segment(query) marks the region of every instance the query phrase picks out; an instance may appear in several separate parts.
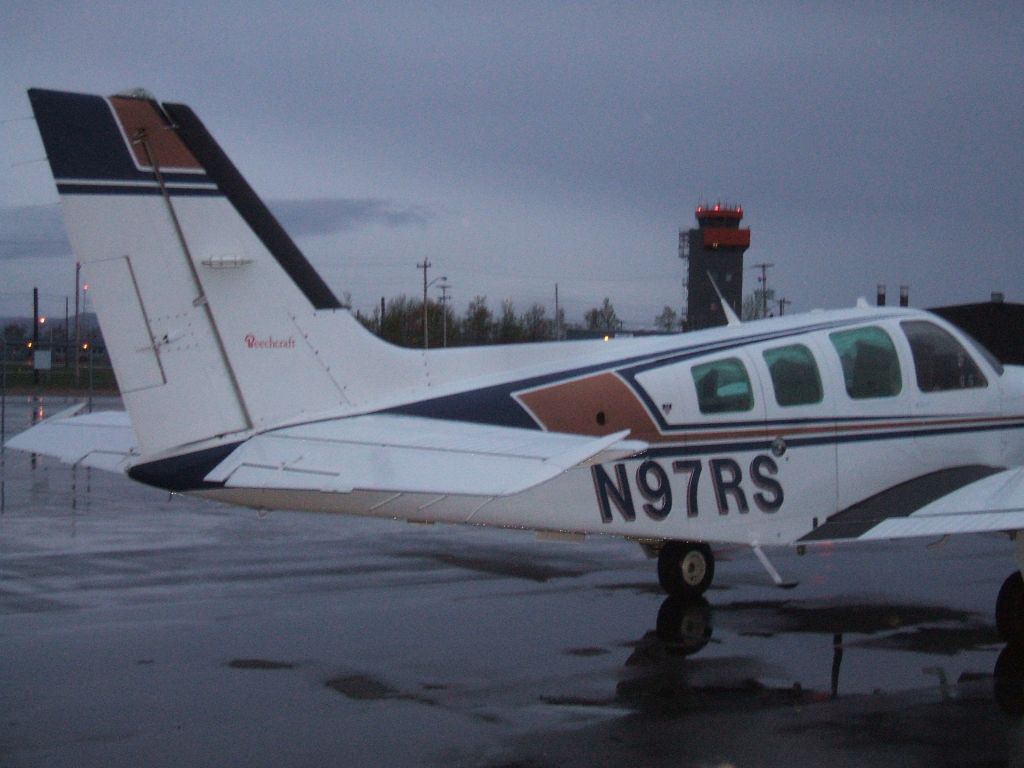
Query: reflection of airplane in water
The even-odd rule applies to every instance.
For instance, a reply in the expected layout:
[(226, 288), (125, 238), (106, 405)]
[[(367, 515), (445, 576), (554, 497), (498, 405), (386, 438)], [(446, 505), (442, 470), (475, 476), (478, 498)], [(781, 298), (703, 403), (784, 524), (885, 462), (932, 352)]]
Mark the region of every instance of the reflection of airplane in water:
[[(693, 706), (690, 697), (696, 693), (742, 694), (763, 705), (774, 703), (797, 703), (835, 699), (840, 696), (842, 663), (847, 648), (882, 648), (908, 651), (920, 660), (922, 652), (950, 654), (948, 628), (917, 623), (931, 618), (942, 622), (958, 615), (955, 611), (925, 607), (861, 606), (825, 610), (782, 603), (756, 603), (712, 607), (704, 598), (688, 599), (670, 595), (660, 604), (654, 630), (648, 631), (636, 644), (625, 666), (643, 671), (639, 675), (627, 676), (619, 685), (619, 697), (652, 696), (659, 707)], [(811, 633), (831, 645), (830, 690), (815, 690), (798, 684), (772, 688), (757, 681), (762, 670), (758, 659), (729, 656), (696, 662), (690, 659), (705, 649), (712, 640), (716, 615), (728, 617), (741, 633), (768, 638), (787, 633)], [(1010, 642), (1000, 651), (991, 674), (994, 698), (1003, 711), (1017, 716), (1024, 715), (1024, 647)], [(977, 682), (978, 675), (965, 675), (959, 680), (948, 680), (942, 666), (922, 667), (922, 675), (934, 674), (943, 699), (951, 698), (956, 684)], [(992, 643), (983, 627), (960, 627), (956, 652)], [(801, 617), (816, 617), (808, 626), (801, 626)], [(851, 633), (861, 638), (851, 645), (845, 640)], [(906, 622), (894, 624), (890, 617), (900, 614)], [(824, 680), (823, 671), (810, 677)], [(870, 639), (873, 634), (882, 634), (882, 639)], [(830, 617), (819, 622), (822, 613)]]
[[(685, 596), (703, 594), (715, 574), (711, 543), (749, 545), (778, 584), (784, 583), (763, 552), (766, 547), (985, 532), (1005, 532), (1015, 540), (1019, 567), (1024, 563), (1024, 370), (1001, 365), (955, 328), (928, 313), (891, 308), (817, 312), (686, 334), (627, 340), (418, 351), (391, 347), (372, 335), (345, 310), (189, 108), (137, 95), (107, 98), (33, 89), (29, 94), (62, 202), (69, 238), (86, 275), (128, 414), (58, 415), (13, 439), (11, 446), (117, 472), (151, 485), (259, 508), (297, 509), (527, 529), (558, 535), (608, 534), (631, 538), (658, 560), (658, 577), (668, 592)], [(1024, 583), (1019, 570), (1007, 580), (997, 602), (997, 622), (1005, 637), (1024, 637)]]

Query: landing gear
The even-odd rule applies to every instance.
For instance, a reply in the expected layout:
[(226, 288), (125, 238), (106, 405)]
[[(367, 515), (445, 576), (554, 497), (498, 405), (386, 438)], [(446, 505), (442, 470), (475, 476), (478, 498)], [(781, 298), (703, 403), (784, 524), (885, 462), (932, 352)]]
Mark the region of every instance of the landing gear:
[(714, 576), (714, 556), (709, 546), (703, 543), (680, 541), (668, 541), (662, 547), (658, 556), (658, 570), (659, 582), (668, 594), (686, 599), (698, 598), (709, 588)]
[(1000, 635), (1007, 643), (1016, 644), (1024, 644), (1024, 578), (1019, 570), (1012, 573), (1004, 582), (998, 594), (995, 613), (997, 629)]

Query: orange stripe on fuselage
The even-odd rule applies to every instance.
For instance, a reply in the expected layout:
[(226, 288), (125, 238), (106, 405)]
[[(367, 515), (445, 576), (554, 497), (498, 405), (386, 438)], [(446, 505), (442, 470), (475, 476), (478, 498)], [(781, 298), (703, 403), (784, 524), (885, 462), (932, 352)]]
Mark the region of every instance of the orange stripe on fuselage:
[(546, 430), (586, 435), (603, 436), (629, 428), (632, 438), (650, 441), (663, 440), (655, 423), (629, 386), (613, 373), (606, 372), (517, 394), (517, 399), (525, 405)]

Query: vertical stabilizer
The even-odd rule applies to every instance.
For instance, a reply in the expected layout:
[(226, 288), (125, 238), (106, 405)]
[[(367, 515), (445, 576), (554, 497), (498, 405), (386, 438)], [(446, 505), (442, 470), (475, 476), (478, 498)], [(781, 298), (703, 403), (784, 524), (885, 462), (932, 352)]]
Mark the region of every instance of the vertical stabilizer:
[(213, 438), (243, 433), (307, 412), (348, 405), (353, 370), (321, 356), (316, 339), (303, 329), (330, 324), (329, 333), (384, 355), (401, 356), (368, 334), (345, 310), (189, 108), (132, 96), (102, 97), (33, 89), (29, 93), (63, 206), (65, 222), (74, 253), (83, 266), (122, 394), (144, 456)]

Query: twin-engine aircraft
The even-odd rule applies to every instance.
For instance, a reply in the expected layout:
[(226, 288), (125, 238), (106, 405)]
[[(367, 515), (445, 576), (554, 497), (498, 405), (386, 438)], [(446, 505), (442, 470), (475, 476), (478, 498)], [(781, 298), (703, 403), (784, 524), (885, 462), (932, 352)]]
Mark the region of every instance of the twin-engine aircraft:
[[(342, 306), (189, 108), (134, 95), (111, 98), (31, 89), (30, 98), (63, 206), (70, 242), (84, 268), (127, 412), (56, 415), (9, 441), (9, 446), (113, 471), (150, 485), (257, 508), (309, 510), (525, 529), (571, 538), (600, 533), (627, 537), (657, 556), (659, 581), (669, 593), (694, 597), (709, 588), (714, 572), (713, 544), (749, 545), (781, 585), (764, 548), (1000, 531), (1015, 542), (1018, 567), (1024, 559), (1024, 369), (1002, 365), (958, 329), (923, 311), (890, 308), (821, 311), (684, 334), (624, 340), (532, 344), (418, 351), (393, 347), (370, 334)], [(1007, 639), (1024, 639), (1024, 582), (1018, 569), (1007, 580), (997, 599), (997, 625)]]

